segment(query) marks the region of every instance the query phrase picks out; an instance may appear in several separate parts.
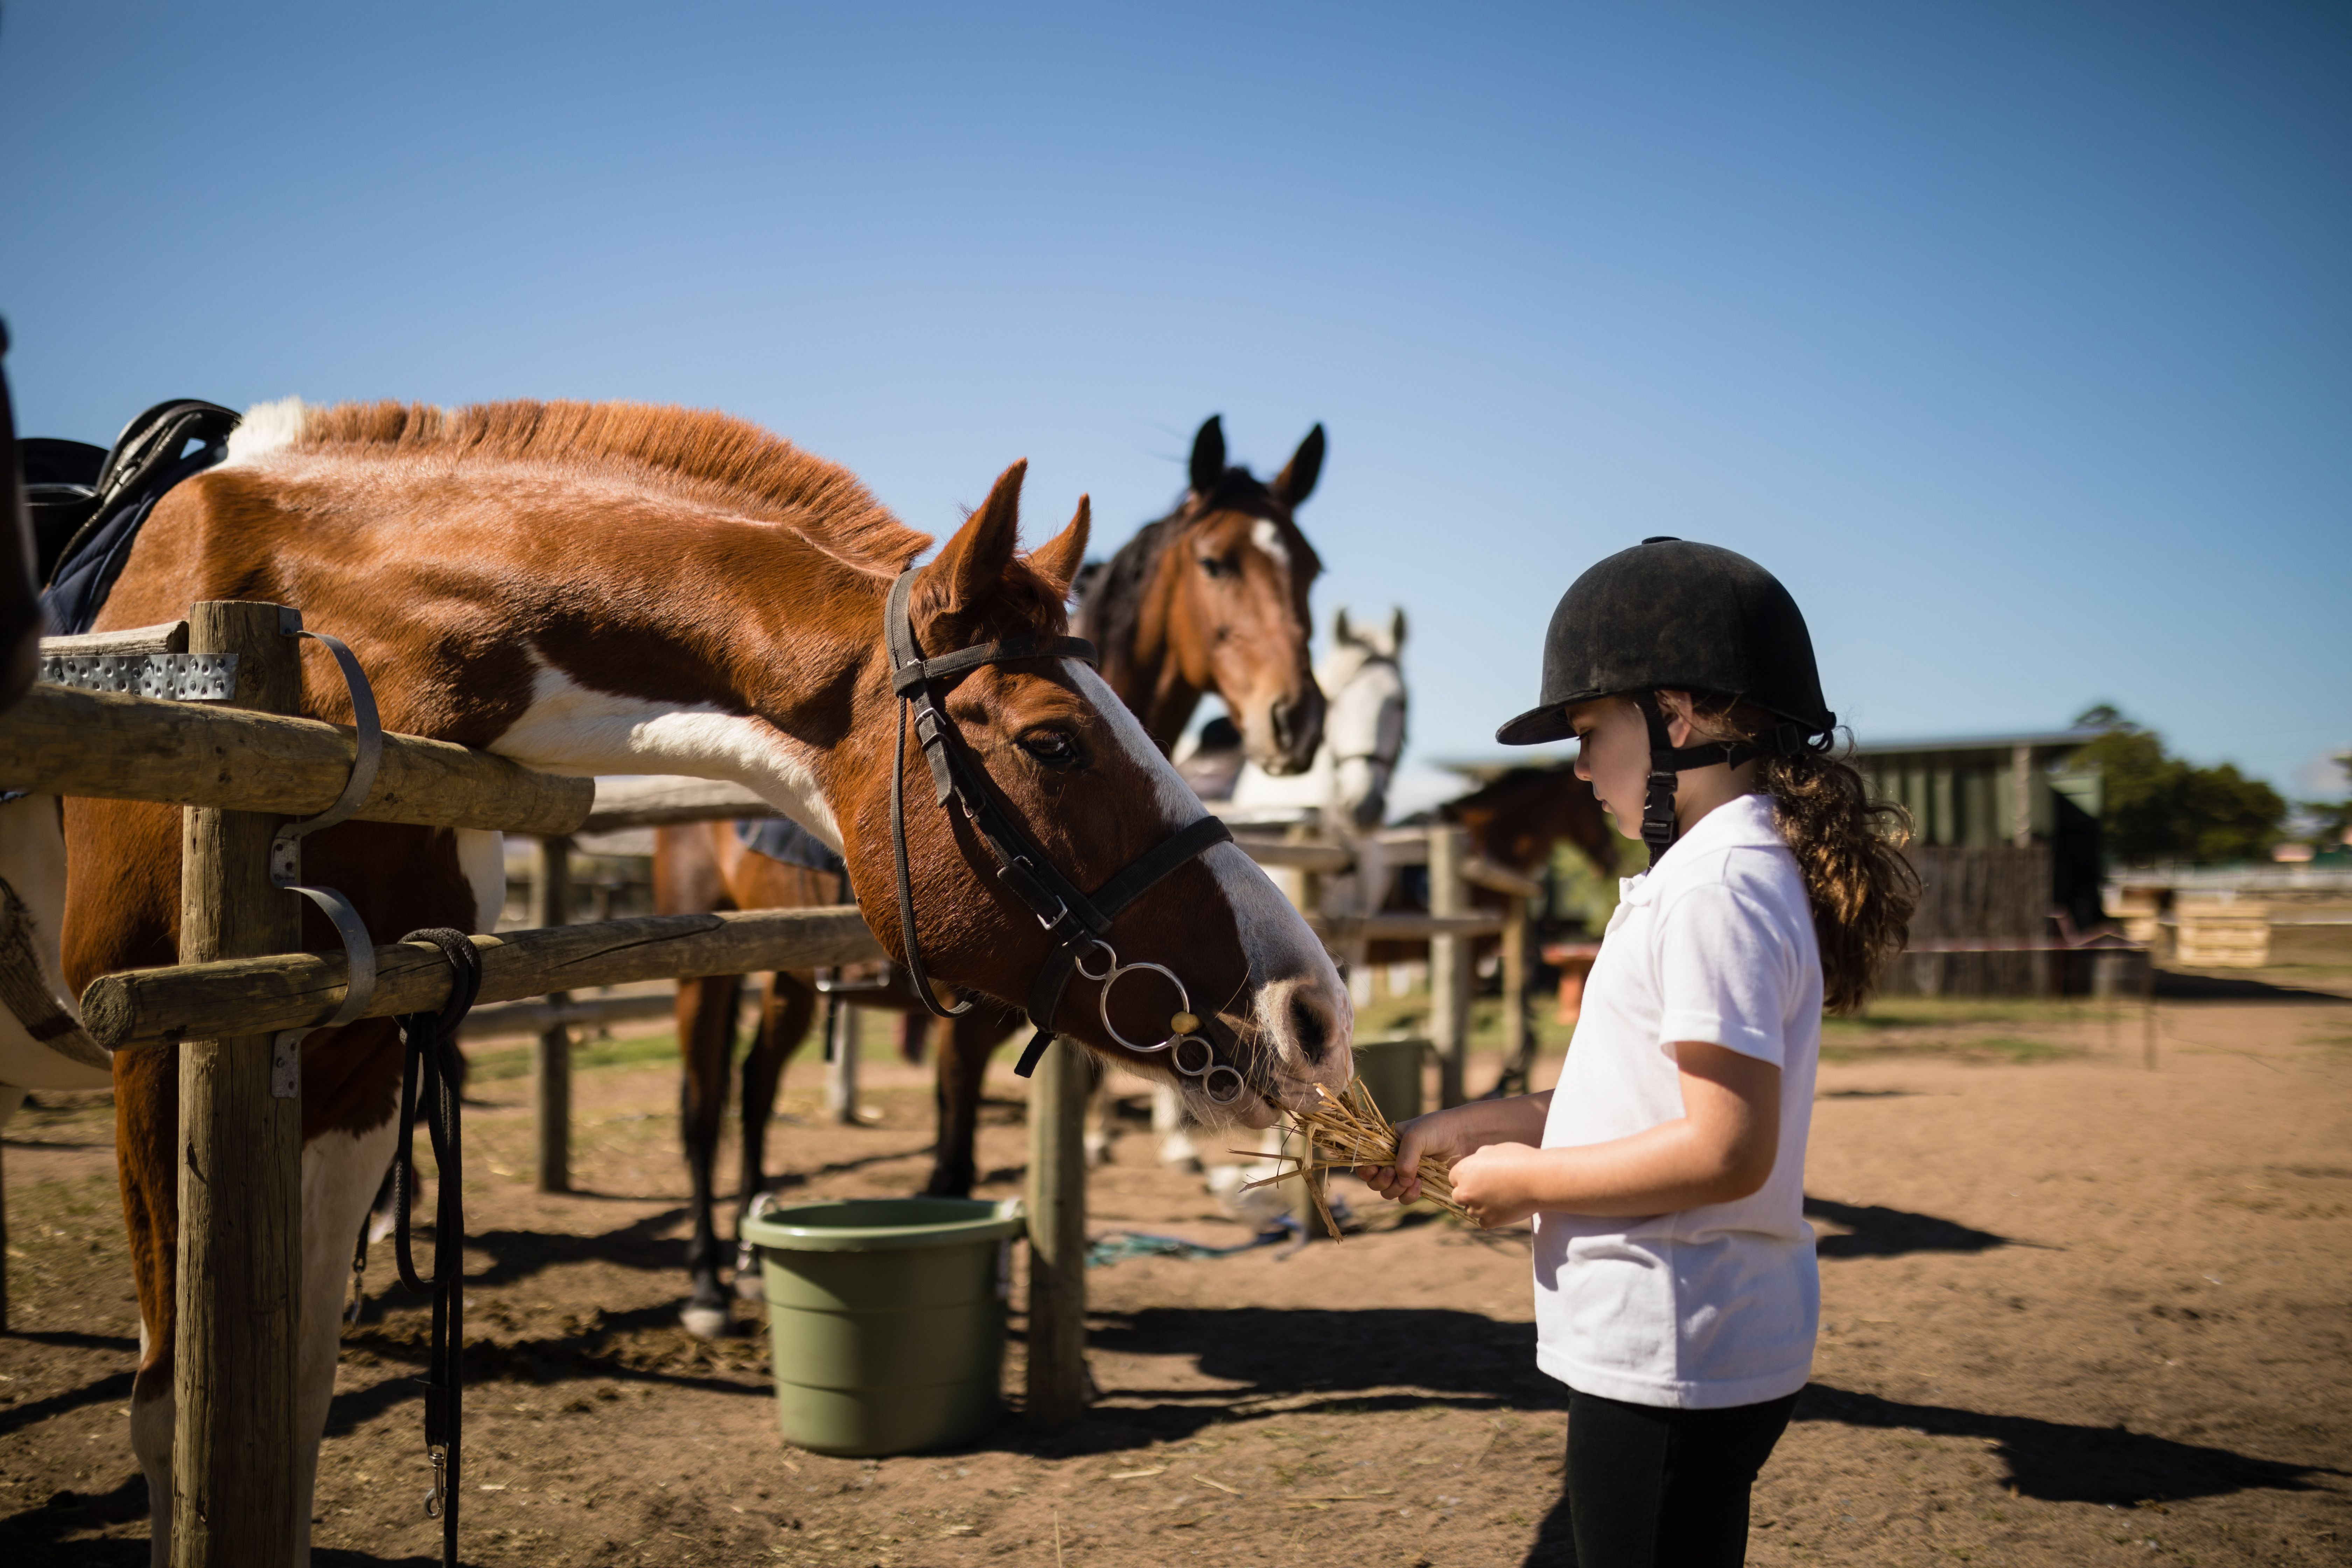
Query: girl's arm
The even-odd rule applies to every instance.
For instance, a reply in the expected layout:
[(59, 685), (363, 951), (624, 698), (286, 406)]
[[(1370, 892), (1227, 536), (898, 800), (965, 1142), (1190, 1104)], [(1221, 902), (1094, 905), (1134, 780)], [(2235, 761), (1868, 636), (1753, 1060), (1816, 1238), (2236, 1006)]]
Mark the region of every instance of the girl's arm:
[[(1457, 1157), (1452, 1170), (1453, 1196), (1486, 1226), (1510, 1225), (1539, 1210), (1600, 1215), (1643, 1215), (1736, 1200), (1758, 1191), (1769, 1178), (1778, 1152), (1780, 1069), (1774, 1065), (1705, 1042), (1678, 1042), (1675, 1049), (1685, 1115), (1622, 1139), (1573, 1148), (1537, 1148), (1536, 1138), (1483, 1139)], [(1420, 1190), (1410, 1173), (1422, 1152), (1454, 1152), (1429, 1140), (1408, 1145), (1405, 1135), (1418, 1121), (1401, 1128), (1399, 1170), (1376, 1172), (1366, 1179), (1385, 1194), (1407, 1202)]]
[(1737, 1200), (1759, 1191), (1770, 1175), (1778, 1152), (1780, 1068), (1707, 1042), (1678, 1042), (1675, 1050), (1685, 1115), (1625, 1138), (1581, 1147), (1544, 1149), (1519, 1142), (1492, 1144), (1454, 1166), (1454, 1196), (1485, 1226), (1509, 1225), (1539, 1210), (1601, 1215), (1644, 1215)]
[(1398, 1125), (1398, 1159), (1393, 1166), (1359, 1168), (1358, 1174), (1382, 1195), (1409, 1204), (1421, 1194), (1416, 1172), (1422, 1156), (1436, 1154), (1455, 1162), (1490, 1144), (1540, 1142), (1553, 1092), (1548, 1090), (1529, 1095), (1475, 1101), (1407, 1121)]

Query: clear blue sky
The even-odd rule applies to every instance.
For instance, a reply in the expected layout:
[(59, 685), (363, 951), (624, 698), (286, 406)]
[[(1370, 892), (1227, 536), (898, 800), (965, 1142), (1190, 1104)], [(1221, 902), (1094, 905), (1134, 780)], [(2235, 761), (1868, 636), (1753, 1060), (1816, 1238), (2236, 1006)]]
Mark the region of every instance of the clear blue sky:
[(2351, 742), (2352, 10), (2334, 5), (160, 5), (8, 0), (0, 34), (0, 290), (23, 426), (99, 440), (154, 399), (631, 397), (728, 408), (853, 467), (912, 524), (939, 531), (1013, 458), (1028, 456), (1037, 531), (1092, 491), (1106, 548), (1171, 501), (1194, 426), (1222, 411), (1234, 451), (1267, 472), (1318, 419), (1332, 438), (1324, 486), (1302, 516), (1330, 567), (1317, 606), (1407, 607), (1418, 755), (1490, 754), (1492, 726), (1532, 700), (1541, 630), (1558, 593), (1589, 562), (1652, 532), (1721, 542), (1767, 563), (1809, 610), (1832, 703), (1867, 737), (2057, 727), (2092, 700), (2112, 700), (2199, 760), (2231, 759), (2299, 795), (2326, 783), (2315, 761)]

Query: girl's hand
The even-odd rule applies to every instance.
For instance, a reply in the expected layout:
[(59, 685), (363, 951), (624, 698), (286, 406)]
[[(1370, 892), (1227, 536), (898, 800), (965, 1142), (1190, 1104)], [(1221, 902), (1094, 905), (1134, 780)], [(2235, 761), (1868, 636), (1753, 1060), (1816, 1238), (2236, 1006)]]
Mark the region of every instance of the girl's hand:
[(1397, 1124), (1398, 1152), (1393, 1165), (1358, 1168), (1357, 1174), (1379, 1194), (1399, 1203), (1412, 1203), (1422, 1195), (1417, 1172), (1421, 1158), (1429, 1154), (1454, 1160), (1477, 1146), (1474, 1127), (1479, 1107), (1472, 1105), (1434, 1112)]
[(1482, 1146), (1455, 1162), (1451, 1168), (1452, 1196), (1484, 1229), (1513, 1225), (1537, 1212), (1543, 1151), (1517, 1142), (1496, 1142)]

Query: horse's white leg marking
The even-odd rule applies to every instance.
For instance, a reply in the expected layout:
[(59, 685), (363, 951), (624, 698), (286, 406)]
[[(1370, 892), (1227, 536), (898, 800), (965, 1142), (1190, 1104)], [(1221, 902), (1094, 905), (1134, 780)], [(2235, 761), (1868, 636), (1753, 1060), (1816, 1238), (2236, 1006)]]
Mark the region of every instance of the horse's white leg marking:
[[(145, 1402), (133, 1400), (130, 1419), (132, 1448), (149, 1489), (152, 1568), (170, 1568), (173, 1533), (173, 1481), (172, 1454), (176, 1405), (174, 1394), (167, 1388), (161, 1396)], [(140, 1333), (142, 1361), (147, 1337), (143, 1321)]]
[(537, 672), (531, 707), (488, 749), (544, 771), (572, 774), (669, 773), (743, 783), (838, 852), (841, 844), (838, 827), (816, 781), (814, 750), (761, 720), (702, 706), (688, 707), (593, 690), (543, 663)]
[(300, 1159), (303, 1226), (295, 1392), (297, 1564), (309, 1562), (311, 1513), (320, 1448), (335, 1383), (344, 1308), (356, 1236), (389, 1163), (394, 1142), (396, 1118), (360, 1134), (329, 1131), (306, 1143)]
[[(0, 875), (26, 903), (34, 921), (33, 944), (51, 991), (79, 1016), (61, 977), (61, 927), (66, 891), (65, 846), (55, 797), (36, 795), (0, 806)], [(110, 1072), (76, 1061), (32, 1040), (13, 1015), (0, 1007), (0, 1082), (31, 1089), (103, 1089), (111, 1084)]]
[(503, 835), (496, 830), (453, 829), (459, 867), (473, 893), (476, 906), (475, 931), (482, 933), (494, 931), (505, 904), (506, 882)]

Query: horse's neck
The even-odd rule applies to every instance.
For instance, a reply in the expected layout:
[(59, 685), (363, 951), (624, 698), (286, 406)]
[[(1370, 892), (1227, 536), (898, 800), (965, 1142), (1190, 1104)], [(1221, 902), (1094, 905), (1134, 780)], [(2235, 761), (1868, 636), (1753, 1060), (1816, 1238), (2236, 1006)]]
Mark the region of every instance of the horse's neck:
[(351, 640), (375, 679), (387, 726), (465, 741), (546, 771), (574, 774), (670, 773), (740, 782), (839, 847), (827, 781), (839, 768), (833, 748), (854, 732), (866, 665), (879, 660), (885, 571), (838, 560), (792, 526), (740, 521), (660, 498), (561, 491), (472, 506), (415, 504), (396, 483), (384, 500), (342, 501), (333, 549), (295, 532), (242, 529), (226, 548), (208, 540), (186, 597), (219, 596), (207, 580), (241, 577), (254, 594), (300, 605), (310, 626)]
[(1190, 721), (1204, 692), (1186, 676), (1176, 645), (1178, 574), (1167, 569), (1170, 559), (1181, 557), (1175, 548), (1183, 536), (1180, 527), (1158, 530), (1150, 544), (1153, 557), (1134, 574), (1105, 574), (1103, 600), (1087, 605), (1083, 616), (1083, 634), (1097, 643), (1104, 679), (1164, 752), (1171, 750)]

